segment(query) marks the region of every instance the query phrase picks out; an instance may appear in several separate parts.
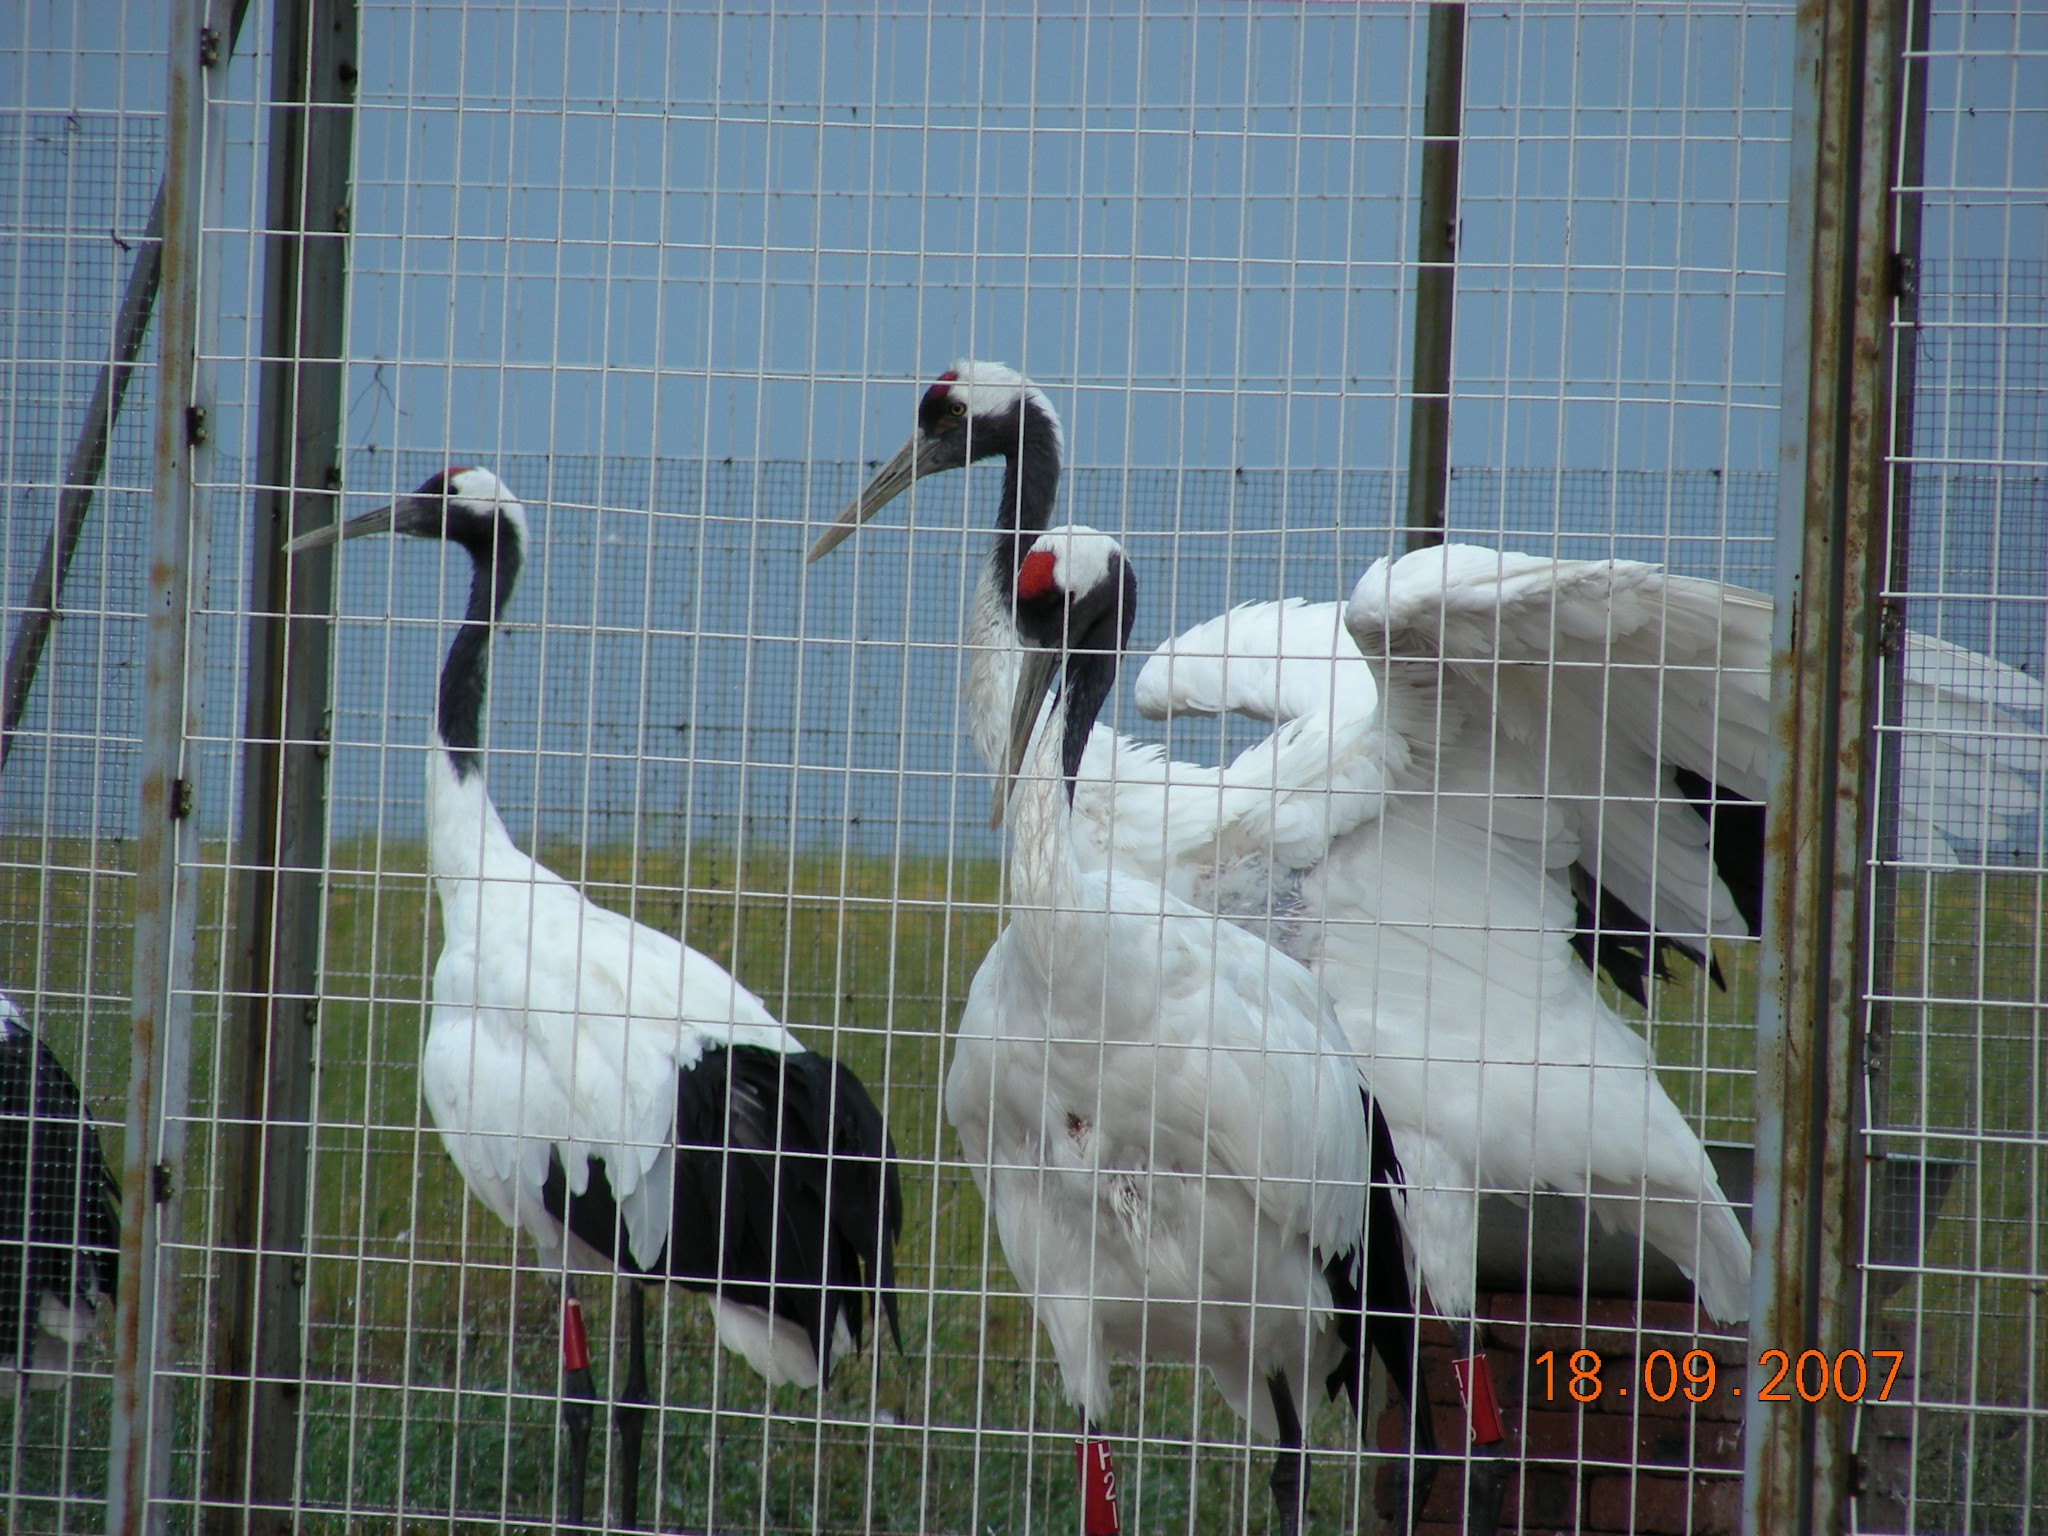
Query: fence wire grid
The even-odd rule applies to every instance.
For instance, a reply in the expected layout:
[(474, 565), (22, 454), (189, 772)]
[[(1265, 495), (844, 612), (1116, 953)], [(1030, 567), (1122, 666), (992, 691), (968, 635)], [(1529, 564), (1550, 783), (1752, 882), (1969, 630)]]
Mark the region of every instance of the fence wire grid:
[[(959, 359), (999, 359), (1026, 372), (1061, 416), (1056, 517), (1120, 539), (1139, 597), (1124, 668), (1101, 716), (1179, 761), (1220, 765), (1268, 743), (1269, 719), (1140, 716), (1133, 682), (1153, 647), (1233, 607), (1343, 601), (1367, 568), (1406, 549), (1432, 17), (1428, 4), (561, 5), (536, 0), (329, 4), (354, 18), (337, 478), (353, 516), (458, 465), (488, 466), (522, 498), (526, 563), (489, 667), (483, 780), (512, 842), (602, 905), (726, 965), (802, 1042), (853, 1070), (897, 1147), (905, 1214), (895, 1251), (901, 1346), (873, 1323), (822, 1390), (770, 1384), (721, 1343), (711, 1306), (681, 1286), (647, 1292), (651, 1376), (639, 1524), (656, 1530), (1103, 1534), (1076, 1471), (1077, 1433), (1114, 1455), (1123, 1530), (1278, 1531), (1272, 1448), (1161, 1330), (1150, 1357), (1107, 1373), (1113, 1407), (1088, 1431), (948, 1107), (976, 975), (1012, 919), (1030, 918), (1014, 837), (988, 825), (996, 779), (971, 742), (969, 629), (995, 525), (1001, 468), (935, 475), (808, 565), (805, 551), (913, 428), (921, 393)], [(464, 618), (470, 565), (456, 545), (349, 540), (333, 558), (304, 1152), (245, 1181), (236, 1138), (269, 1125), (235, 1098), (251, 939), (235, 914), (262, 872), (245, 858), (259, 567), (279, 538), (261, 464), (283, 4), (22, 0), (0, 55), (0, 592), (9, 647), (32, 629), (68, 479), (153, 201), (184, 147), (168, 137), (166, 50), (194, 14), (219, 31), (206, 70), (197, 287), (203, 533), (186, 745), (189, 1054), (141, 1530), (547, 1529), (565, 1522), (561, 1269), (464, 1187), (421, 1080), (448, 933), (425, 788), (443, 662)], [(1888, 597), (1907, 629), (1966, 652), (1982, 715), (1918, 709), (1909, 674), (1880, 669), (1883, 743), (1860, 992), (1874, 1020), (1855, 1288), (1870, 1371), (1902, 1370), (1857, 1408), (1854, 1530), (2048, 1534), (2048, 825), (2040, 810), (2048, 674), (2048, 15), (2025, 3), (1933, 3), (1911, 58), (1925, 121), (1894, 189), (1917, 209), (1917, 254), (1897, 321), (1897, 493)], [(1462, 23), (1446, 539), (1519, 555), (1651, 563), (1769, 595), (1777, 540), (1793, 137), (1800, 89), (1790, 4), (1605, 1), (1457, 9)], [(1746, 1322), (1697, 1307), (1670, 1260), (1630, 1234), (1667, 1197), (1637, 1183), (1588, 1208), (1515, 1176), (1466, 1175), (1476, 1297), (1463, 1318), (1418, 1289), (1403, 1314), (1418, 1336), (1440, 1455), (1416, 1457), (1383, 1371), (1355, 1417), (1310, 1392), (1303, 1530), (1727, 1533), (1740, 1529), (1745, 1395), (1768, 1376)], [(154, 522), (155, 327), (111, 436), (0, 767), (0, 985), (79, 1088), (117, 1170), (128, 1111)], [(1607, 742), (1546, 742), (1539, 783), (1508, 782), (1505, 738), (1441, 762), (1404, 801), (1437, 852), (1418, 875), (1375, 852), (1369, 896), (1262, 863), (1254, 917), (1261, 954), (1307, 958), (1333, 994), (1344, 977), (1322, 932), (1382, 921), (1431, 956), (1411, 994), (1396, 961), (1356, 1006), (1428, 1008), (1453, 955), (1512, 991), (1580, 923), (1625, 930), (1566, 869), (1648, 794)], [(1556, 981), (1544, 1007), (1598, 1016), (1652, 1062), (1680, 1152), (1704, 1147), (1732, 1210), (1750, 1215), (1758, 941), (1718, 889), (1681, 889), (1681, 865), (1642, 877), (1663, 929), (1698, 952), (1646, 978)], [(0, 1506), (12, 1531), (103, 1531), (120, 1461), (113, 1302), (47, 1370), (0, 1374)], [(1769, 695), (1769, 651), (1538, 662), (1530, 695), (1644, 699), (1645, 729), (1725, 740), (1741, 710)], [(286, 1416), (221, 1415), (231, 1378), (243, 1188), (306, 1190), (304, 1236), (265, 1252), (294, 1295)], [(587, 1521), (624, 1519), (613, 1405), (627, 1392), (630, 1280), (580, 1279), (597, 1399)], [(1483, 1350), (1507, 1432), (1474, 1447), (1451, 1358)], [(9, 1209), (8, 1126), (29, 1124), (0, 1081), (0, 1278), (23, 1216)], [(1742, 857), (1734, 817), (1700, 821), (1705, 855)], [(0, 1318), (36, 1316), (35, 1283), (0, 1293)], [(1605, 1384), (1581, 1397), (1576, 1351), (1597, 1352)], [(1596, 793), (1560, 766), (1590, 745)]]

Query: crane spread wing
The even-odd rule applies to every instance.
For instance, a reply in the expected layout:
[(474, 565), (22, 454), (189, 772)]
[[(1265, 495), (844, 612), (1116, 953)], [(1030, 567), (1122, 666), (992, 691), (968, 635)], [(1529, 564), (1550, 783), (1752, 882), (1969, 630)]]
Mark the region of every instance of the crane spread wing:
[(1158, 646), (1139, 671), (1134, 694), (1140, 712), (1151, 719), (1186, 714), (1236, 713), (1273, 722), (1296, 720), (1321, 711), (1368, 714), (1376, 704), (1376, 683), (1344, 624), (1344, 604), (1293, 599), (1242, 604)]
[(1698, 954), (1712, 935), (1747, 930), (1743, 881), (1723, 878), (1761, 855), (1760, 831), (1723, 806), (1756, 801), (1763, 792), (1768, 761), (1770, 604), (1758, 595), (1625, 561), (1566, 561), (1454, 544), (1376, 563), (1359, 582), (1346, 611), (1352, 638), (1385, 675), (1421, 669), (1473, 730), (1456, 740), (1426, 719), (1409, 727), (1436, 748), (1436, 771), (1422, 787), (1444, 797), (1448, 813), (1492, 817), (1498, 797), (1536, 798), (1555, 808), (1569, 841), (1557, 863), (1580, 871), (1582, 901), (1595, 891), (1647, 926)]

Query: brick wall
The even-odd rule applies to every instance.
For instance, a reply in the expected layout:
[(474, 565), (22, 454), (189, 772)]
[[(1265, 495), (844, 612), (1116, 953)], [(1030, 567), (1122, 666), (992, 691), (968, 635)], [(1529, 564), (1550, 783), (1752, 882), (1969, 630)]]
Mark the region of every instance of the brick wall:
[[(1739, 1524), (1743, 1369), (1746, 1344), (1698, 1336), (1702, 1316), (1687, 1304), (1500, 1295), (1482, 1298), (1483, 1332), (1508, 1434), (1501, 1449), (1510, 1465), (1499, 1530), (1524, 1536), (1633, 1532), (1638, 1536), (1733, 1536)], [(1447, 1329), (1433, 1319), (1424, 1329), (1423, 1367), (1434, 1404), (1439, 1442), (1448, 1450), (1462, 1450), (1466, 1442)], [(1689, 1350), (1705, 1350), (1715, 1361), (1715, 1382), (1704, 1402), (1688, 1402), (1684, 1377), (1662, 1403), (1644, 1391), (1642, 1362), (1660, 1348), (1682, 1362)], [(1415, 1529), (1418, 1536), (1462, 1536), (1467, 1493), (1462, 1465), (1445, 1463)], [(1600, 1355), (1600, 1389), (1596, 1400), (1582, 1404), (1570, 1396), (1572, 1354), (1583, 1349)], [(1403, 1444), (1399, 1412), (1389, 1409), (1378, 1426), (1378, 1443), (1389, 1450)], [(1392, 1472), (1386, 1468), (1378, 1479), (1381, 1513), (1391, 1516)], [(1660, 1360), (1654, 1385), (1660, 1393), (1671, 1387), (1671, 1377)], [(1550, 1395), (1546, 1396), (1545, 1352), (1551, 1352)]]

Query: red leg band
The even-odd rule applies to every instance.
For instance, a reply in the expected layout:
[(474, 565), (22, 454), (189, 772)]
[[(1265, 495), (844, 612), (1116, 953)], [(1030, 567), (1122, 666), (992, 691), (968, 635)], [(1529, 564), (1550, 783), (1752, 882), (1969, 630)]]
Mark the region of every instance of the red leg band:
[(1466, 1407), (1472, 1442), (1479, 1445), (1491, 1445), (1504, 1439), (1504, 1431), (1487, 1357), (1483, 1351), (1466, 1358), (1454, 1359), (1452, 1363), (1460, 1394)]
[(1119, 1536), (1120, 1525), (1115, 1474), (1108, 1444), (1100, 1441), (1078, 1440), (1074, 1444), (1083, 1493), (1083, 1536)]
[(564, 1368), (569, 1371), (588, 1370), (590, 1363), (590, 1355), (585, 1324), (579, 1301), (575, 1296), (565, 1297), (563, 1306), (562, 1347)]

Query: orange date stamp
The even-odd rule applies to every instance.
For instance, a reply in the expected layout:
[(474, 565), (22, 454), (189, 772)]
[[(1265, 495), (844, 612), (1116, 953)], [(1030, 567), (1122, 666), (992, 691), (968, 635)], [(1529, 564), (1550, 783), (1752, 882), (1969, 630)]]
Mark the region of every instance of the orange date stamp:
[[(1832, 1357), (1812, 1348), (1794, 1357), (1784, 1350), (1764, 1350), (1756, 1367), (1767, 1379), (1756, 1395), (1756, 1401), (1818, 1403), (1832, 1396), (1842, 1402), (1887, 1401), (1900, 1372), (1904, 1351), (1846, 1349)], [(1610, 1390), (1624, 1398), (1634, 1389), (1657, 1403), (1668, 1402), (1680, 1395), (1690, 1402), (1703, 1403), (1720, 1391), (1716, 1358), (1706, 1350), (1692, 1349), (1679, 1356), (1669, 1349), (1658, 1349), (1641, 1358), (1640, 1379), (1606, 1381), (1600, 1352), (1581, 1348), (1564, 1360), (1563, 1392), (1573, 1401), (1590, 1406)], [(1551, 1402), (1558, 1399), (1559, 1365), (1556, 1351), (1544, 1351), (1529, 1363), (1543, 1372), (1543, 1397)], [(1740, 1384), (1728, 1388), (1729, 1396), (1742, 1397)]]

